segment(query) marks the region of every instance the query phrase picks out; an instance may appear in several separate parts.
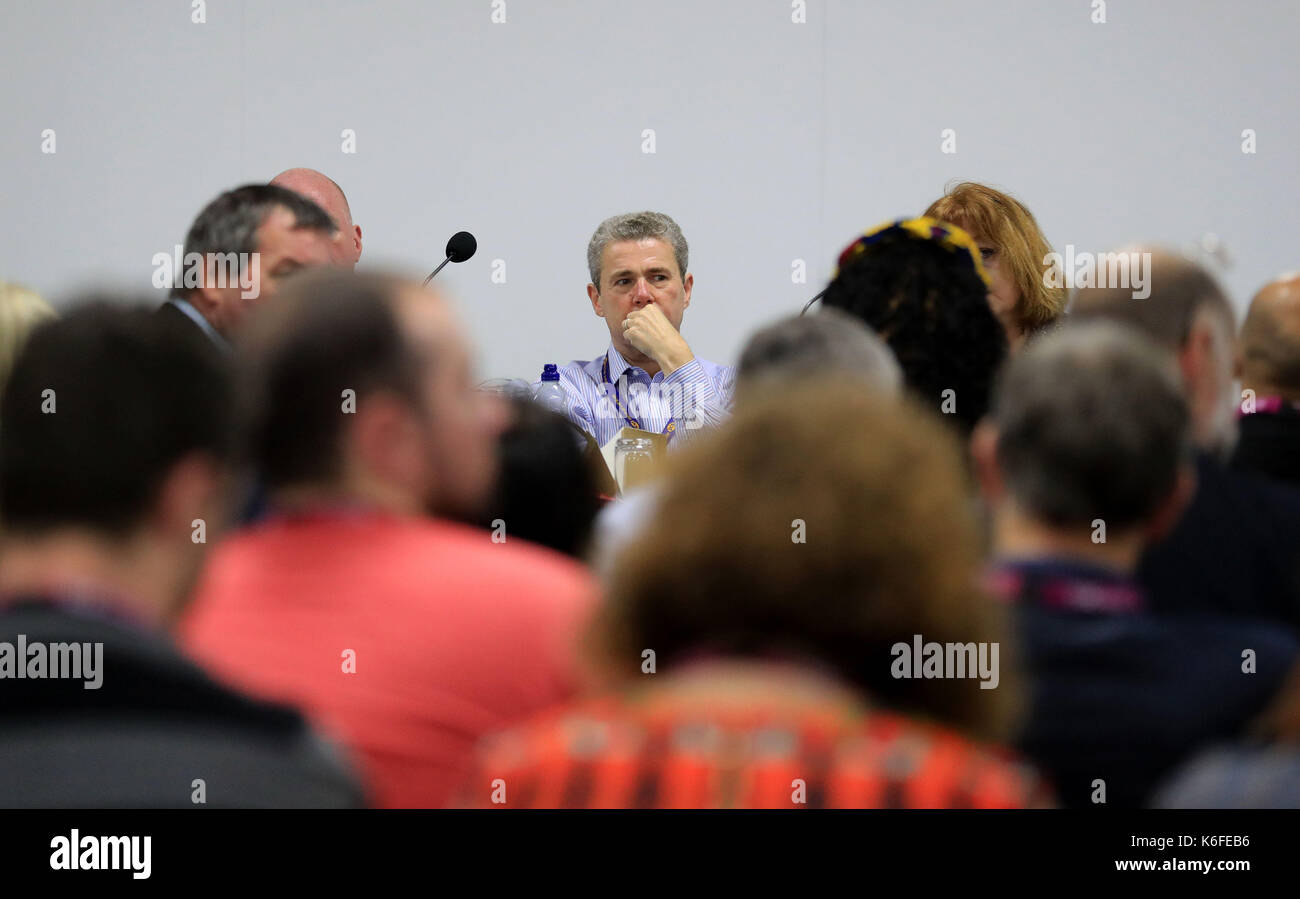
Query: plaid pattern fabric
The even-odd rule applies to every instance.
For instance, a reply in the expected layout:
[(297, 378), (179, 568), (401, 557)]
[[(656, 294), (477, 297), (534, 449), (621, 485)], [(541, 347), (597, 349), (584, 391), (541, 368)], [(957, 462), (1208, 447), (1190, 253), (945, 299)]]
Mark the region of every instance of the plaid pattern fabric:
[(1004, 753), (978, 745), (950, 731), (884, 712), (848, 715), (832, 706), (791, 713), (715, 710), (707, 713), (635, 705), (607, 699), (549, 713), (531, 724), (491, 737), (482, 744), (461, 804), (481, 808), (1016, 808), (1044, 805), (1048, 798), (1037, 775)]

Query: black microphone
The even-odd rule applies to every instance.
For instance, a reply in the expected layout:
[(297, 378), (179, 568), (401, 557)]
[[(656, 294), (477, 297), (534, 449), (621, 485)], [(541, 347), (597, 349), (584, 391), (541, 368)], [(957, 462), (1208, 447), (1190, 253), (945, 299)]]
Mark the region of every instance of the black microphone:
[(477, 247), (477, 242), (474, 236), (466, 231), (459, 231), (449, 239), (445, 249), (446, 257), (432, 273), (424, 280), (423, 285), (427, 285), (432, 278), (449, 262), (461, 263), (467, 260), (475, 254)]
[(829, 286), (817, 294), (808, 301), (801, 310), (800, 316), (806, 314), (810, 307), (819, 300), (822, 299), (829, 289)]

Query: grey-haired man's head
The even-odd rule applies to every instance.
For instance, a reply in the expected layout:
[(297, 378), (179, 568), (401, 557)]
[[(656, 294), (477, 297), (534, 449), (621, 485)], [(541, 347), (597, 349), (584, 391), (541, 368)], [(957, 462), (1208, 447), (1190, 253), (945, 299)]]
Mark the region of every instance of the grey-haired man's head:
[(600, 289), (605, 250), (612, 244), (619, 242), (657, 240), (667, 245), (676, 261), (679, 277), (684, 277), (688, 270), (689, 252), (687, 243), (678, 224), (666, 214), (649, 211), (617, 215), (606, 219), (597, 228), (588, 244), (587, 261), (591, 283)]
[(836, 308), (827, 308), (811, 314), (787, 316), (760, 329), (749, 338), (738, 360), (736, 386), (737, 404), (766, 388), (805, 378), (822, 377), (855, 379), (883, 395), (898, 396), (902, 388), (902, 372), (890, 348), (857, 318)]
[(1171, 527), (1191, 491), (1192, 421), (1173, 356), (1132, 329), (1108, 321), (1073, 326), (1036, 339), (1008, 363), (998, 381), (990, 413), (973, 436), (973, 450), (986, 496), (995, 508), (1011, 507), (1017, 516), (1037, 527), (1079, 538), (1097, 533), (1098, 521), (1104, 524), (1103, 541), (1127, 534), (1144, 541)]
[(609, 217), (598, 226), (588, 244), (587, 261), (591, 280), (586, 289), (594, 313), (605, 320), (613, 344), (626, 359), (638, 366), (649, 360), (625, 335), (625, 324), (629, 314), (654, 304), (675, 330), (680, 332), (684, 314), (691, 301), (693, 277), (688, 271), (688, 246), (680, 228), (672, 218), (662, 213), (644, 211)]
[(219, 333), (228, 338), (236, 332), (253, 309), (273, 297), (283, 279), (302, 268), (331, 265), (331, 243), (336, 229), (332, 218), (314, 202), (295, 192), (275, 185), (250, 184), (222, 193), (200, 212), (188, 232), (185, 245), (185, 260), (203, 260), (198, 271), (177, 279), (171, 295), (187, 300)]

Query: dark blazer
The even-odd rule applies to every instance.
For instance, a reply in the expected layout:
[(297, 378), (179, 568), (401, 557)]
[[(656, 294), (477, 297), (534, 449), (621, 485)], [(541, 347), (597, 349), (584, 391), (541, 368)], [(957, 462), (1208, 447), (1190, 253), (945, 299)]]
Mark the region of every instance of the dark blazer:
[[(364, 796), (336, 750), (313, 733), (296, 711), (247, 698), (217, 683), (173, 646), (167, 636), (139, 624), (38, 598), (7, 604), (0, 612), (0, 640), (16, 648), (20, 633), (28, 643), (103, 643), (101, 687), (87, 690), (82, 679), (14, 679), (12, 671), (0, 678), (0, 807), (82, 808), (247, 807), (282, 808), (362, 807)], [(204, 781), (206, 804), (193, 803), (196, 779)]]
[(200, 352), (222, 358), (226, 355), (222, 348), (217, 345), (205, 331), (178, 307), (169, 302), (165, 302), (155, 312), (155, 316), (166, 334), (178, 341), (183, 341), (189, 343)]
[(1143, 553), (1136, 579), (1146, 592), (1153, 610), (1163, 613), (1202, 612), (1275, 620), (1300, 631), (1300, 490), (1230, 469), (1205, 455), (1197, 459), (1198, 490), (1183, 517), (1166, 538)]
[(1258, 413), (1242, 416), (1239, 422), (1239, 439), (1231, 461), (1231, 468), (1241, 471), (1253, 473), (1300, 488), (1300, 410), (1289, 406), (1274, 413)]
[[(1013, 601), (1020, 662), (1029, 687), (1027, 710), (1016, 745), (1046, 774), (1066, 807), (1093, 807), (1094, 780), (1105, 781), (1105, 808), (1143, 805), (1175, 767), (1201, 748), (1239, 737), (1278, 694), (1300, 653), (1300, 646), (1290, 631), (1273, 624), (1220, 615), (1194, 614), (1156, 615), (1142, 605), (1126, 611), (1091, 611), (1043, 601), (1048, 594), (1034, 584), (1070, 582), (1096, 591), (1132, 585), (1127, 578), (1077, 563), (1047, 561), (1007, 565), (1023, 578), (1022, 585), (1006, 598)], [(1243, 671), (1243, 651), (1253, 650), (1254, 671)]]

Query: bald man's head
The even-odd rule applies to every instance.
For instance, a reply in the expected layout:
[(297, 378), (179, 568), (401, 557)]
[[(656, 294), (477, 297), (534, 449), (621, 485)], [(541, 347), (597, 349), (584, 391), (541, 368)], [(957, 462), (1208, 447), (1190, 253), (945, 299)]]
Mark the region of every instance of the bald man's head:
[(335, 265), (348, 268), (354, 268), (362, 252), (362, 231), (352, 221), (350, 207), (343, 191), (339, 185), (319, 171), (307, 168), (291, 168), (274, 177), (270, 183), (295, 192), (312, 200), (329, 214), (338, 229), (333, 241), (332, 254)]
[(1199, 265), (1177, 254), (1158, 248), (1138, 247), (1125, 252), (1146, 260), (1146, 276), (1151, 295), (1141, 299), (1134, 298), (1132, 290), (1125, 286), (1085, 287), (1075, 290), (1069, 310), (1076, 321), (1099, 318), (1117, 321), (1136, 328), (1148, 338), (1175, 352), (1179, 351), (1188, 339), (1198, 314), (1209, 313), (1231, 332), (1236, 329), (1231, 303), (1211, 274)]
[(1263, 287), (1254, 297), (1240, 332), (1239, 345), (1242, 367), (1242, 387), (1254, 390), (1258, 396), (1281, 396), (1290, 401), (1300, 401), (1300, 272), (1293, 272), (1278, 278)]
[(1140, 247), (1127, 251), (1137, 253), (1144, 262), (1149, 295), (1138, 300), (1127, 287), (1088, 287), (1075, 289), (1070, 306), (1070, 322), (1077, 323), (1100, 319), (1115, 321), (1135, 329), (1176, 356), (1184, 378), (1188, 401), (1192, 410), (1195, 440), (1200, 447), (1217, 452), (1226, 451), (1235, 439), (1235, 413), (1239, 399), (1234, 387), (1235, 353), (1235, 318), (1230, 300), (1209, 271), (1178, 254), (1156, 248)]

